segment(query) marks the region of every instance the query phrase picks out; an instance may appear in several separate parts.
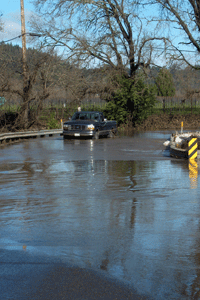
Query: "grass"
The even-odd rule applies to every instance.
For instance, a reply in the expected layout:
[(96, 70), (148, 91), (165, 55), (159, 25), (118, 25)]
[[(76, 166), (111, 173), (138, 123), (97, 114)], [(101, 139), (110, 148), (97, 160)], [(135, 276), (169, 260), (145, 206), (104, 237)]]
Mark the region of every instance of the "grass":
[(14, 112), (12, 113), (17, 112), (18, 112), (20, 107), (20, 106), (16, 104), (12, 105), (14, 104), (10, 105), (6, 104), (5, 105), (1, 105), (0, 108), (0, 112), (4, 112), (8, 113), (12, 112), (10, 113)]
[(190, 107), (186, 107), (183, 109), (178, 108), (174, 107), (169, 108), (165, 108), (165, 110), (162, 110), (164, 109), (153, 107), (155, 108), (153, 108), (149, 111), (149, 115), (156, 114), (171, 114), (175, 115), (173, 114), (183, 115), (187, 115), (192, 113), (193, 114), (200, 114), (200, 107), (192, 108), (192, 111)]

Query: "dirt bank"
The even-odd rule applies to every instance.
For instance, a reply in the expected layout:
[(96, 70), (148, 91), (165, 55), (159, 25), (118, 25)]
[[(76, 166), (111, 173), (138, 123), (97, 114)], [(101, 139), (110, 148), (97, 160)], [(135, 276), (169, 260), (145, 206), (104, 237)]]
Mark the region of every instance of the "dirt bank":
[(196, 114), (180, 115), (176, 115), (163, 114), (159, 115), (152, 115), (147, 118), (141, 125), (137, 125), (135, 129), (139, 131), (148, 130), (148, 131), (170, 129), (176, 130), (180, 130), (181, 126), (181, 122), (183, 122), (183, 126), (184, 130), (191, 129), (199, 130), (200, 128), (200, 115)]

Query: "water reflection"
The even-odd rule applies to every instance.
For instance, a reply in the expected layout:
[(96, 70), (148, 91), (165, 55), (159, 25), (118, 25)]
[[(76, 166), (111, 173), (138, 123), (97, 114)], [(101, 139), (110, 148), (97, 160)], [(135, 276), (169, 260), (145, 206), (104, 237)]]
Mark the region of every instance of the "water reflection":
[(80, 145), (78, 141), (73, 144), (74, 148), (86, 145), (84, 151), (89, 151), (89, 160), (69, 160), (65, 152), (58, 156), (48, 154), (41, 160), (43, 148), (35, 149), (38, 154), (37, 160), (32, 158), (32, 145), (26, 146), (29, 152), (25, 159), (23, 156), (15, 162), (1, 161), (0, 167), (0, 248), (17, 249), (36, 254), (43, 253), (52, 257), (59, 256), (65, 261), (70, 261), (80, 266), (102, 270), (120, 279), (129, 281), (137, 288), (139, 292), (143, 291), (157, 299), (188, 299), (199, 295), (200, 244), (199, 217), (200, 200), (198, 183), (196, 181), (195, 190), (191, 189), (188, 162), (171, 160), (157, 161), (134, 161), (96, 160), (92, 154), (98, 145), (103, 149), (107, 149), (99, 142), (88, 141)]
[(196, 160), (191, 160), (191, 159), (188, 161), (189, 175), (191, 187), (191, 189), (196, 189), (198, 185), (198, 180), (197, 182), (198, 176), (198, 164)]
[[(176, 165), (180, 170), (180, 175), (182, 176), (182, 174), (187, 172), (188, 170), (188, 176), (190, 185), (190, 189), (198, 189), (198, 181), (199, 165), (199, 161), (193, 160), (172, 160), (171, 163), (172, 165)], [(179, 178), (182, 183), (182, 178), (179, 177)], [(183, 172), (181, 172), (182, 169)]]

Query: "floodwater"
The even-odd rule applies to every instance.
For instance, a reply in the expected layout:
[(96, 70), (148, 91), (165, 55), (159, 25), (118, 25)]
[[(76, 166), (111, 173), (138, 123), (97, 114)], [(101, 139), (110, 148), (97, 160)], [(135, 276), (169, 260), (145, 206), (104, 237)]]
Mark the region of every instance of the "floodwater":
[[(88, 140), (64, 140), (59, 136), (48, 138), (40, 138), (0, 148), (0, 280), (6, 275), (1, 266), (8, 264), (7, 258), (10, 252), (36, 257), (43, 256), (52, 261), (58, 259), (82, 268), (91, 269), (128, 284), (136, 289), (138, 294), (150, 296), (154, 299), (200, 299), (200, 186), (198, 182), (198, 166), (190, 167), (187, 161), (172, 159), (161, 144), (170, 136), (170, 132), (147, 132), (128, 137), (123, 137), (112, 139)], [(14, 295), (6, 293), (4, 288), (4, 297), (0, 299), (15, 299)]]

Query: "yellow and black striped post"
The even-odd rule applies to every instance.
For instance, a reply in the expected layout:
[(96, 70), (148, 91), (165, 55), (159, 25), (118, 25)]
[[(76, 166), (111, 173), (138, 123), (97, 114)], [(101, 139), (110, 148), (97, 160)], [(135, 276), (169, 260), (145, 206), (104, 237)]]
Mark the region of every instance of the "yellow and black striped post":
[(188, 143), (188, 158), (193, 160), (197, 158), (197, 154), (198, 144), (197, 138), (191, 138)]

